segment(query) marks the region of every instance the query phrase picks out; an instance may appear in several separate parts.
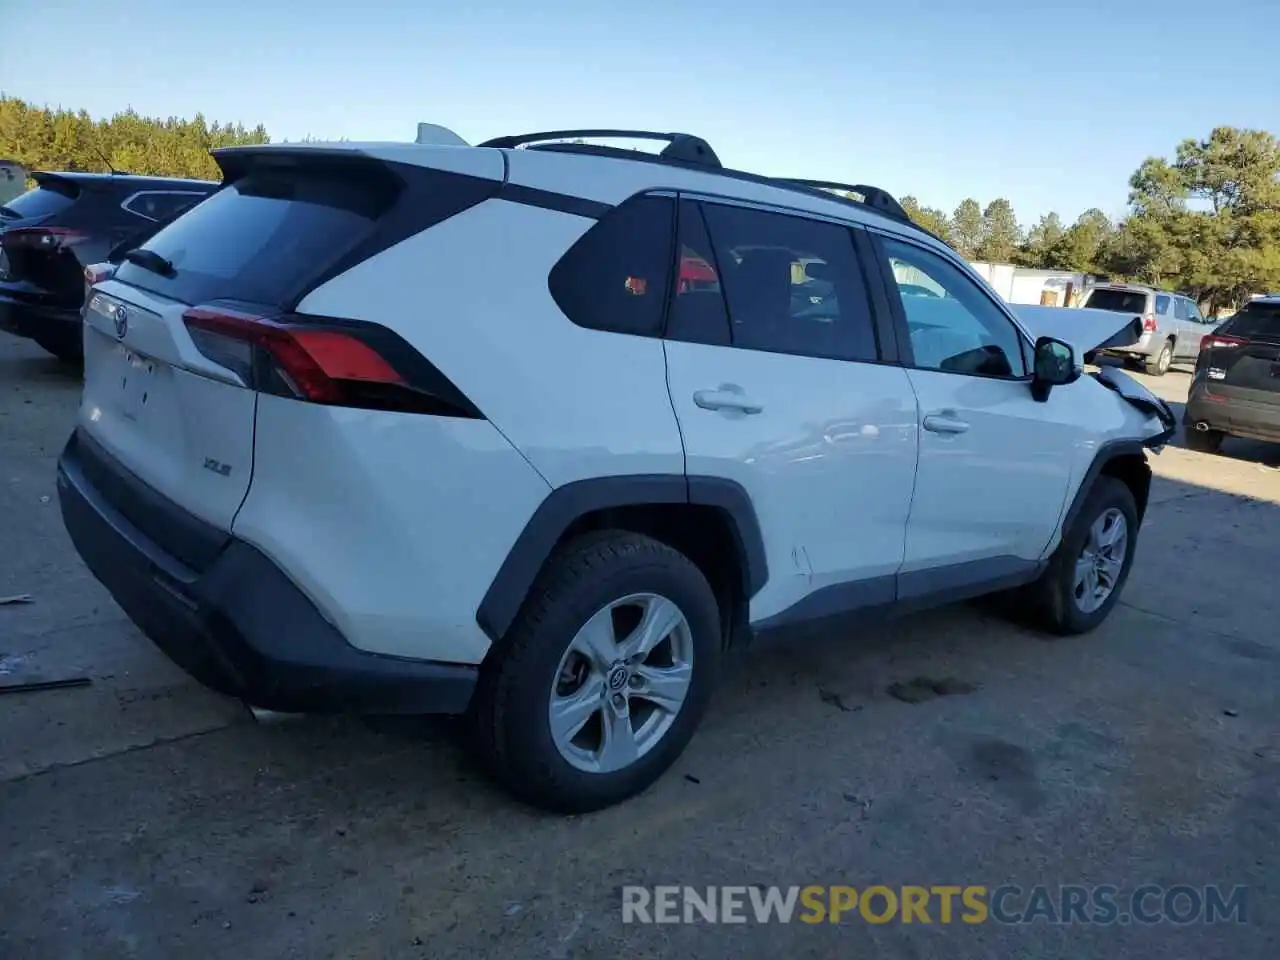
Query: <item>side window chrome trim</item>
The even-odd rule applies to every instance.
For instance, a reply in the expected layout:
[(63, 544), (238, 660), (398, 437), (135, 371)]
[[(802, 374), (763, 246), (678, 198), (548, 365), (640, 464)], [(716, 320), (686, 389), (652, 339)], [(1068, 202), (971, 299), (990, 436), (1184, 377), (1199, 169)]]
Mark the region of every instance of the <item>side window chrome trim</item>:
[[(911, 237), (896, 233), (872, 228), (868, 228), (868, 232), (884, 238), (909, 245), (945, 260), (971, 280), (982, 281), (981, 277), (975, 274), (972, 267), (952, 251), (944, 252), (940, 249), (917, 242)], [(986, 282), (975, 282), (975, 285), (992, 304), (1014, 325), (1015, 329), (1030, 347), (1034, 348), (1035, 338), (1031, 336), (1009, 304), (992, 291)], [(1011, 379), (1026, 379), (1025, 376)]]
[(132, 208), (132, 204), (141, 197), (148, 196), (182, 196), (205, 197), (209, 195), (201, 191), (165, 190), (152, 189), (138, 191), (128, 197), (120, 203), (120, 208), (131, 214), (152, 222), (159, 222), (160, 218), (153, 217)]
[(852, 218), (841, 218), (804, 208), (696, 191), (678, 190), (679, 199), (702, 203), (729, 206), (829, 223), (846, 229), (863, 228), (867, 226), (865, 221)]

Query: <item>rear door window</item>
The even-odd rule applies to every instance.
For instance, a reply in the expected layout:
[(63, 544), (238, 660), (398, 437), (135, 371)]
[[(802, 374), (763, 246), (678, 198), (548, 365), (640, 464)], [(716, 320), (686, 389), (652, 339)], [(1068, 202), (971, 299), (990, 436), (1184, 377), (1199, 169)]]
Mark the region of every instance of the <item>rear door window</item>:
[(551, 294), (563, 313), (576, 324), (593, 329), (646, 336), (660, 336), (671, 268), (674, 201), (665, 197), (642, 196), (628, 200), (607, 215), (575, 242), (551, 270), (548, 281)]
[(73, 203), (79, 195), (79, 188), (68, 181), (51, 180), (11, 200), (0, 208), (0, 219), (20, 219), (45, 217), (63, 211)]
[(866, 284), (849, 229), (835, 224), (783, 214), (708, 203), (702, 206), (718, 276), (723, 286), (730, 323), (730, 339), (733, 346), (777, 353), (845, 360), (877, 360), (879, 355)]
[(1085, 306), (1089, 308), (1120, 312), (1145, 313), (1147, 296), (1145, 292), (1120, 290), (1108, 288), (1097, 288), (1091, 292)]
[(372, 232), (379, 218), (395, 200), (395, 192), (373, 178), (306, 170), (283, 172), (268, 171), (251, 173), (213, 194), (203, 203), (162, 229), (142, 246), (173, 263), (174, 275), (167, 277), (126, 260), (116, 275), (120, 281), (190, 304), (217, 299), (238, 299), (271, 306), (284, 305)]

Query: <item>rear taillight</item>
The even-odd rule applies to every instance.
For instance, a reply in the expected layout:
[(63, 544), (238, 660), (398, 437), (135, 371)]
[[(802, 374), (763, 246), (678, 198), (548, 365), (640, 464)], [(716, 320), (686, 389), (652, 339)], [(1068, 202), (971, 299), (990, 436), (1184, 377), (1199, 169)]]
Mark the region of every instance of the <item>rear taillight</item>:
[(184, 322), (196, 348), (207, 358), (235, 373), (252, 390), (319, 404), (473, 418), (482, 416), (472, 403), (426, 359), (390, 329), (364, 322), (286, 315), (271, 317), (241, 312), (219, 306), (200, 306), (185, 311)]
[(1157, 328), (1157, 324), (1156, 315), (1153, 313), (1146, 313), (1143, 317), (1143, 328), (1144, 332), (1154, 332)]
[(1229, 335), (1214, 334), (1210, 333), (1201, 338), (1200, 349), (1204, 350), (1220, 348), (1233, 348), (1243, 346), (1249, 342), (1246, 339)]
[(9, 249), (31, 249), (49, 251), (72, 247), (89, 239), (88, 235), (78, 230), (56, 227), (25, 227), (10, 229), (0, 236), (0, 244)]

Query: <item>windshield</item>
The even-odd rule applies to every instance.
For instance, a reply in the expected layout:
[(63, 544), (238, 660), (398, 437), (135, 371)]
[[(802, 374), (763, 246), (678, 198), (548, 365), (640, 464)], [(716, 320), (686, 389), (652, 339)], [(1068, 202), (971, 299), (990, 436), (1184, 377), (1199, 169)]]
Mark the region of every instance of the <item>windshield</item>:
[(1140, 291), (1133, 291), (1104, 288), (1092, 290), (1084, 306), (1088, 308), (1139, 314), (1144, 313), (1146, 309), (1147, 293)]

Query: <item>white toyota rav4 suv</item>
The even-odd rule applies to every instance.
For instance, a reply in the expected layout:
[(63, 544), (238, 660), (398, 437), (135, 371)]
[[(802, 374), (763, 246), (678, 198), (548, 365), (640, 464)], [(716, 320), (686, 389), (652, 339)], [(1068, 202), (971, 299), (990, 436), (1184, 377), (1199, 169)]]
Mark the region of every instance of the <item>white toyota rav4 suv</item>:
[[(724, 651), (766, 632), (845, 623), (1004, 590), (1056, 632), (1086, 632), (1108, 616), (1131, 564), (1151, 478), (1143, 447), (1160, 447), (1174, 427), (1169, 409), (1120, 372), (1083, 376), (1080, 361), (1124, 320), (1080, 310), (1014, 312), (947, 246), (915, 226), (883, 190), (854, 185), (859, 202), (805, 183), (728, 171), (698, 137), (611, 131), (563, 131), (468, 144), (439, 127), (426, 143), (253, 146), (215, 151), (224, 186), (130, 254), (113, 278), (96, 285), (85, 313), (85, 383), (78, 424), (59, 462), (58, 491), (65, 524), (82, 558), (141, 630), (204, 684), (272, 711), (469, 714), (491, 769), (522, 798), (555, 810), (588, 810), (618, 801), (648, 786), (684, 750), (706, 709)], [(668, 144), (656, 155), (582, 141), (619, 132)]]

